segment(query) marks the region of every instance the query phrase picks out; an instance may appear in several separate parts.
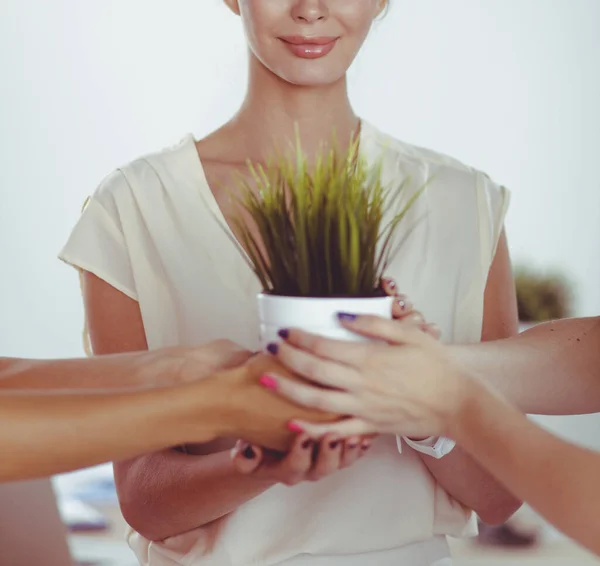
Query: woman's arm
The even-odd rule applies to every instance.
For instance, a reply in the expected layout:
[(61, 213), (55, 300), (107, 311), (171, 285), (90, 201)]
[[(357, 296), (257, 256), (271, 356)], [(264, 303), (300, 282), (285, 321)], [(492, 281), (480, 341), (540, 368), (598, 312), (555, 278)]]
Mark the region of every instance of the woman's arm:
[[(0, 394), (0, 482), (35, 478), (130, 457), (189, 442), (208, 442), (220, 437), (237, 437), (266, 446), (285, 449), (298, 439), (286, 426), (290, 418), (298, 415), (298, 407), (284, 400), (278, 401), (258, 386), (258, 379), (267, 371), (274, 368), (272, 358), (257, 356), (240, 366), (210, 374), (206, 370), (206, 345), (195, 348), (170, 348), (157, 351), (103, 356), (90, 359), (41, 361), (0, 358), (0, 380), (8, 374), (24, 384), (44, 382), (46, 390), (4, 389)], [(143, 388), (106, 392), (50, 390), (50, 385), (64, 375), (70, 383), (76, 376), (101, 383), (106, 372), (132, 382), (180, 383), (176, 386)], [(271, 410), (264, 411), (268, 401)]]
[[(485, 469), (476, 462), (458, 443), (455, 449), (449, 454), (440, 459), (435, 459), (429, 456), (420, 454), (423, 461), (431, 473), (450, 495), (467, 507), (475, 510), (485, 523), (494, 524), (502, 523), (518, 509), (521, 503), (511, 494)], [(489, 275), (485, 293), (482, 340), (495, 340), (515, 335), (518, 331), (518, 326), (515, 289), (506, 239), (503, 231)]]
[[(103, 390), (136, 389), (142, 387), (160, 386), (180, 383), (201, 378), (210, 373), (210, 368), (231, 367), (244, 363), (252, 355), (228, 340), (221, 340), (197, 348), (188, 350), (183, 358), (175, 349), (141, 355), (133, 354), (122, 354), (110, 356), (97, 356), (90, 360), (73, 359), (69, 360), (40, 360), (0, 358), (0, 393), (15, 390), (65, 392)], [(187, 371), (181, 371), (185, 365), (184, 358), (189, 362)], [(178, 362), (182, 365), (178, 367), (171, 362)]]
[[(316, 425), (309, 422), (294, 422), (295, 426), (317, 439), (325, 434), (353, 435), (379, 432), (415, 436), (448, 435), (517, 496), (527, 501), (556, 526), (595, 552), (600, 553), (600, 527), (596, 517), (600, 502), (600, 491), (597, 486), (600, 475), (600, 455), (564, 442), (538, 427), (483, 384), (479, 374), (487, 368), (479, 354), (489, 346), (472, 345), (465, 348), (477, 362), (477, 369), (462, 365), (454, 353), (454, 347), (440, 344), (411, 324), (393, 322), (375, 317), (345, 317), (340, 321), (348, 330), (386, 342), (391, 345), (367, 343), (359, 345), (333, 341), (295, 330), (290, 330), (277, 356), (286, 366), (320, 384), (334, 389), (324, 389), (272, 376), (263, 379), (263, 385), (300, 404), (356, 416), (343, 422), (330, 425)], [(516, 338), (503, 341), (494, 348), (495, 362), (503, 359), (507, 371), (513, 367), (513, 349), (522, 339)], [(589, 408), (600, 412), (600, 365), (586, 366), (590, 386), (585, 388), (596, 400), (596, 406), (590, 403)], [(536, 367), (544, 353), (542, 340), (536, 340), (537, 349), (518, 351), (523, 357), (513, 369), (526, 368), (528, 351), (532, 356), (532, 368)], [(593, 362), (598, 357), (598, 342), (589, 341), (576, 352), (571, 350), (570, 355)], [(600, 319), (584, 321), (588, 335), (600, 339)], [(566, 383), (571, 377), (572, 366), (565, 360), (565, 374), (553, 373), (555, 379)], [(404, 368), (400, 380), (397, 374), (397, 366)], [(560, 400), (555, 398), (555, 406), (560, 407)], [(565, 321), (566, 330), (572, 323)]]
[[(78, 374), (85, 381), (87, 375), (101, 378), (107, 371), (126, 380), (135, 375), (131, 381), (183, 382), (184, 384), (165, 388), (155, 387), (108, 393), (20, 390), (3, 390), (0, 396), (0, 482), (27, 479), (63, 472), (112, 460), (117, 460), (188, 442), (207, 442), (223, 436), (233, 436), (279, 448), (288, 447), (295, 437), (286, 425), (290, 417), (298, 414), (298, 408), (289, 402), (277, 403), (258, 386), (259, 377), (272, 365), (272, 360), (255, 358), (241, 366), (208, 375), (206, 371), (206, 345), (196, 348), (174, 348), (157, 351), (105, 356), (91, 359), (43, 361), (0, 359), (0, 380), (5, 374), (18, 375), (22, 383), (42, 379), (47, 389), (57, 376), (66, 375), (73, 381)], [(265, 398), (269, 399), (272, 410), (265, 412)]]
[(451, 345), (455, 357), (468, 367), (471, 373), (501, 393), (525, 413), (535, 414), (560, 415), (595, 413), (600, 411), (600, 317), (593, 317), (553, 321), (536, 326), (515, 337), (504, 340), (475, 345)]
[[(225, 409), (225, 390), (219, 386), (219, 379), (194, 384), (192, 388), (183, 387), (108, 394), (54, 394), (11, 392), (0, 394), (0, 475), (0, 482), (21, 480), (47, 476), (159, 449), (188, 440), (209, 441), (222, 432), (223, 423), (217, 409)], [(115, 373), (127, 375), (128, 371), (145, 373), (139, 370), (147, 365), (140, 357), (119, 357), (107, 364), (105, 359), (98, 365), (95, 360), (52, 361), (49, 373), (50, 378), (64, 366), (65, 372), (75, 371), (84, 376), (88, 370), (93, 373), (110, 367)], [(37, 362), (35, 372), (38, 376), (44, 373), (45, 362)], [(149, 369), (153, 374), (155, 370), (151, 361)], [(3, 368), (11, 367), (3, 360)]]
[[(472, 392), (455, 419), (449, 425), (448, 433), (483, 466), (490, 471), (513, 493), (527, 502), (543, 516), (566, 534), (600, 555), (600, 523), (597, 518), (600, 507), (600, 490), (597, 485), (600, 474), (600, 454), (570, 444), (555, 437), (528, 420), (524, 415), (504, 401), (473, 382)], [(597, 382), (596, 393), (600, 390)]]

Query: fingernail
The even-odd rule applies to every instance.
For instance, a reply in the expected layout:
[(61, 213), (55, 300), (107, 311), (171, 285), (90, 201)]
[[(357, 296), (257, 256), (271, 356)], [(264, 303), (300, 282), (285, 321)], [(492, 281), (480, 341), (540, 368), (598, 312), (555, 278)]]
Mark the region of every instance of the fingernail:
[(402, 298), (397, 300), (397, 304), (400, 308), (403, 311), (407, 311), (411, 309), (413, 305), (406, 299)]
[(287, 424), (289, 430), (296, 433), (300, 433), (304, 432), (303, 428), (299, 425), (297, 423), (291, 422)]
[(270, 376), (264, 376), (260, 377), (259, 383), (264, 387), (271, 390), (276, 390), (278, 385), (276, 379)]
[(338, 318), (341, 321), (351, 322), (356, 320), (357, 319), (357, 315), (349, 313), (340, 312), (336, 314)]
[(331, 449), (335, 449), (340, 445), (340, 441), (338, 440), (336, 440), (329, 443), (330, 450)]
[(361, 449), (364, 451), (368, 450), (371, 446), (371, 442), (369, 441), (364, 441), (361, 446)]
[(287, 329), (280, 329), (278, 333), (279, 337), (285, 340), (287, 340), (289, 337), (289, 330)]
[(249, 445), (243, 450), (242, 455), (247, 459), (253, 459), (256, 455), (252, 447), (252, 446)]
[(384, 281), (388, 288), (393, 291), (394, 290), (396, 289), (397, 285), (394, 279), (388, 278), (384, 280)]
[(272, 354), (275, 355), (278, 353), (279, 349), (279, 348), (278, 344), (274, 343), (270, 343), (267, 347), (267, 351)]
[(307, 449), (312, 446), (313, 443), (311, 439), (307, 439), (302, 443), (302, 447), (303, 449)]

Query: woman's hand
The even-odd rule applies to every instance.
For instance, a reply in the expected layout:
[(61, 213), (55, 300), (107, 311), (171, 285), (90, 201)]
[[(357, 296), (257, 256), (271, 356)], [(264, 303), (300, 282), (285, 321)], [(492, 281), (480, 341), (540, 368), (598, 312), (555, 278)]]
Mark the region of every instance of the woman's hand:
[(306, 434), (298, 434), (295, 439), (289, 451), (284, 454), (239, 441), (232, 452), (235, 469), (240, 473), (252, 476), (259, 480), (272, 481), (289, 485), (294, 485), (306, 481), (317, 481), (328, 475), (351, 465), (364, 455), (371, 444), (371, 440), (358, 437), (351, 437), (343, 442), (338, 434), (325, 434), (321, 441), (316, 441)]
[(428, 323), (420, 312), (414, 309), (413, 305), (405, 295), (399, 293), (397, 284), (395, 280), (391, 278), (383, 278), (381, 281), (381, 288), (387, 295), (395, 298), (392, 309), (392, 318), (396, 320), (402, 320), (414, 324), (422, 330), (436, 339), (439, 339), (441, 333), (439, 327), (433, 323)]
[[(146, 371), (157, 375), (153, 378), (146, 379), (146, 383), (151, 382), (157, 385), (172, 385), (188, 383), (204, 378), (216, 372), (237, 367), (246, 363), (254, 354), (229, 340), (220, 339), (193, 348), (185, 347), (177, 347), (149, 352), (150, 361)], [(165, 372), (165, 368), (171, 371)]]
[(288, 369), (306, 378), (316, 385), (289, 381), (277, 375), (267, 375), (260, 380), (263, 386), (273, 390), (299, 404), (354, 417), (335, 424), (315, 424), (303, 421), (294, 421), (293, 425), (315, 438), (334, 433), (342, 437), (372, 433), (391, 433), (404, 436), (423, 437), (446, 434), (453, 418), (468, 399), (473, 383), (463, 377), (461, 368), (451, 355), (450, 350), (409, 321), (399, 322), (371, 316), (357, 316), (341, 313), (338, 318), (346, 329), (381, 342), (346, 342), (327, 339), (296, 330), (281, 330), (283, 341), (276, 350), (276, 356)]

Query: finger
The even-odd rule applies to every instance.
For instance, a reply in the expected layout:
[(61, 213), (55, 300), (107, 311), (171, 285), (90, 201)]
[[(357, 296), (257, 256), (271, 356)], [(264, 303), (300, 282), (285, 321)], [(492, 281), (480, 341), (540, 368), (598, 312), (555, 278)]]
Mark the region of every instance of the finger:
[(235, 470), (239, 473), (247, 475), (255, 473), (259, 468), (263, 458), (262, 448), (244, 442), (238, 441), (235, 448), (232, 451), (233, 463)]
[(385, 277), (381, 281), (381, 287), (387, 295), (395, 297), (392, 308), (392, 318), (397, 320), (402, 319), (410, 315), (414, 312), (414, 306), (407, 296), (399, 293), (396, 281), (392, 278)]
[(394, 297), (398, 296), (398, 286), (394, 278), (389, 277), (385, 277), (381, 279), (380, 284), (381, 288), (388, 296), (392, 296)]
[(341, 438), (347, 438), (353, 436), (373, 434), (378, 432), (373, 423), (357, 418), (350, 418), (333, 423), (321, 423), (317, 424), (299, 420), (292, 420), (289, 425), (291, 429), (299, 431), (314, 439), (320, 439), (329, 434), (334, 434)]
[(407, 316), (414, 312), (414, 308), (413, 304), (409, 301), (407, 297), (403, 295), (399, 295), (393, 302), (392, 311), (392, 316), (394, 319), (401, 320)]
[(288, 342), (284, 342), (279, 345), (277, 352), (277, 358), (284, 365), (298, 375), (302, 376), (309, 380), (327, 387), (331, 387), (342, 388), (345, 383), (347, 385), (352, 383), (352, 372), (349, 367), (344, 364), (324, 359), (317, 354), (300, 349)]
[(375, 435), (368, 435), (370, 436), (365, 436), (361, 438), (360, 449), (360, 457), (364, 456), (368, 451), (372, 445)]
[(297, 436), (287, 454), (281, 462), (269, 465), (276, 473), (280, 481), (287, 485), (295, 485), (305, 479), (312, 466), (313, 452), (315, 448), (315, 442), (310, 436), (304, 433)]
[(341, 461), (341, 467), (348, 467), (354, 463), (361, 455), (361, 438), (358, 436), (352, 436), (343, 441), (343, 449)]
[(441, 330), (436, 324), (432, 323), (426, 323), (424, 327), (424, 331), (435, 339), (439, 340), (441, 336)]
[(353, 414), (356, 410), (356, 403), (350, 393), (343, 391), (328, 390), (307, 384), (291, 380), (280, 376), (270, 374), (262, 377), (259, 382), (262, 386), (275, 392), (301, 406), (313, 408), (327, 412), (331, 412), (344, 415), (347, 414)]
[(283, 344), (312, 355), (323, 360), (327, 360), (344, 364), (355, 365), (362, 363), (367, 356), (367, 345), (361, 343), (336, 340), (313, 334), (297, 329), (283, 329), (278, 333), (284, 340)]
[(418, 311), (414, 310), (408, 314), (404, 317), (403, 317), (402, 321), (408, 324), (409, 323), (422, 328), (426, 323), (424, 316)]
[(413, 322), (409, 320), (400, 322), (369, 315), (357, 315), (350, 313), (338, 313), (338, 316), (343, 326), (353, 332), (370, 338), (382, 340), (392, 344), (425, 345), (430, 338)]
[(318, 450), (315, 463), (309, 475), (309, 479), (316, 481), (340, 469), (343, 450), (343, 443), (339, 436), (335, 434), (326, 434), (318, 445)]

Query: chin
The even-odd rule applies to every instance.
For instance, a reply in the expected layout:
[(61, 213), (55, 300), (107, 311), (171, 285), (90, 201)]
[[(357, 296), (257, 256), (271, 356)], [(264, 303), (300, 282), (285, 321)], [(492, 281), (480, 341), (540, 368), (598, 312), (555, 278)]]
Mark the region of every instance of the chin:
[(332, 85), (337, 83), (345, 77), (346, 72), (323, 72), (322, 70), (312, 69), (299, 72), (275, 73), (284, 81), (292, 85), (302, 87), (323, 87)]

